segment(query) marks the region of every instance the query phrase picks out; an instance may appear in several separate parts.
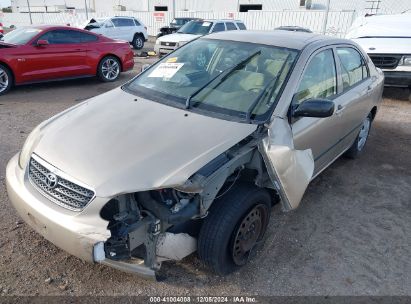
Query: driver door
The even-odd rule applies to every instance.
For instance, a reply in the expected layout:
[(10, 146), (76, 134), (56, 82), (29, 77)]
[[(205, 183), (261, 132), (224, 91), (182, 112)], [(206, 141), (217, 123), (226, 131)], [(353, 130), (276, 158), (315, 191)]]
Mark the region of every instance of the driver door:
[(325, 118), (301, 117), (297, 119), (291, 118), (291, 125), (295, 148), (299, 150), (311, 149), (314, 160), (314, 176), (320, 172), (334, 160), (340, 154), (341, 150), (339, 142), (344, 132), (339, 127), (341, 119), (340, 112), (342, 99), (338, 94), (336, 61), (333, 48), (327, 48), (318, 51), (312, 55), (301, 77), (299, 86), (295, 93), (292, 103), (292, 107), (296, 107), (307, 99), (325, 99), (334, 101), (335, 107), (335, 111), (334, 115)]
[[(284, 209), (289, 210), (297, 208), (310, 181), (340, 154), (339, 144), (342, 132), (337, 126), (340, 119), (338, 109), (332, 116), (323, 118), (307, 117), (289, 118), (289, 120), (275, 116), (268, 129), (268, 135), (259, 146), (262, 155), (266, 164), (270, 178), (281, 197)], [(311, 99), (325, 99), (333, 101), (337, 109), (340, 102), (338, 95), (338, 80), (334, 48), (322, 48), (313, 53), (310, 57), (301, 76), (289, 109), (297, 108), (302, 102)]]
[[(34, 82), (52, 79), (58, 79), (86, 75), (89, 71), (86, 58), (87, 48), (87, 43), (82, 43), (77, 31), (71, 30), (51, 30), (41, 36), (31, 45), (27, 49), (24, 55), (24, 61), (21, 61), (21, 72), (22, 82)], [(42, 46), (37, 45), (37, 40), (47, 40), (49, 44)]]

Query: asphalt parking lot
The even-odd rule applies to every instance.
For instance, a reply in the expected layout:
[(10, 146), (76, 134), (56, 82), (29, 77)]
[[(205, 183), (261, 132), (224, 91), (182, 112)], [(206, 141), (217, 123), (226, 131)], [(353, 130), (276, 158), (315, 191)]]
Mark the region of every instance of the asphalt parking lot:
[(208, 271), (194, 254), (180, 262), (164, 263), (161, 272), (162, 282), (152, 282), (99, 265), (88, 264), (64, 252), (45, 240), (19, 219), (8, 199), (5, 188), (5, 170), (7, 162), (21, 148), (26, 137), (37, 124), (55, 114), (86, 99), (115, 88), (135, 75), (143, 64), (154, 59), (139, 59), (134, 70), (123, 74), (118, 82), (108, 84), (100, 83), (96, 79), (78, 80), (26, 86), (13, 89), (7, 96), (0, 96), (0, 295), (194, 295), (376, 295), (411, 295), (411, 157), (411, 108), (410, 91), (401, 89), (387, 89), (384, 94), (384, 101), (375, 121), (364, 154), (358, 160), (339, 159), (310, 184), (299, 209), (289, 213), (282, 213), (279, 206), (274, 207), (267, 239), (263, 248), (247, 267), (227, 277), (219, 277)]

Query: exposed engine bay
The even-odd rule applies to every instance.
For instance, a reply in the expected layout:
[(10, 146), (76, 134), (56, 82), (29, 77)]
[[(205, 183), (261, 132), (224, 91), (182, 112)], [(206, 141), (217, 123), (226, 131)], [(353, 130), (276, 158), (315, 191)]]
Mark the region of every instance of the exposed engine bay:
[[(100, 213), (101, 217), (109, 222), (107, 228), (112, 235), (104, 243), (104, 248), (100, 243), (99, 248), (100, 252), (95, 254), (96, 261), (107, 260), (129, 263), (135, 259), (144, 262), (144, 266), (155, 272), (159, 269), (163, 260), (179, 260), (195, 251), (197, 247), (197, 234), (203, 218), (207, 216), (212, 202), (227, 193), (236, 182), (240, 180), (252, 182), (261, 187), (273, 187), (271, 183), (262, 158), (257, 148), (257, 143), (261, 135), (256, 132), (213, 160), (188, 179), (185, 184), (175, 188), (158, 189), (135, 193), (121, 195), (110, 200), (102, 209)], [(102, 257), (102, 249), (104, 249), (104, 257)]]

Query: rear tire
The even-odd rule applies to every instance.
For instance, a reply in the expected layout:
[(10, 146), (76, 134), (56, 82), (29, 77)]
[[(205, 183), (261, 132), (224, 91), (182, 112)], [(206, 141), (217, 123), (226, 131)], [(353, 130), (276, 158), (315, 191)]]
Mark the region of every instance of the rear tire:
[(121, 71), (121, 67), (119, 59), (113, 56), (105, 56), (100, 62), (98, 66), (98, 68), (97, 75), (100, 80), (104, 82), (111, 82), (115, 81), (119, 78)]
[(364, 120), (361, 127), (360, 131), (351, 147), (348, 149), (345, 155), (349, 158), (354, 159), (358, 157), (362, 152), (363, 151), (365, 146), (368, 139), (370, 129), (371, 129), (372, 120), (373, 116), (370, 112), (367, 117)]
[(133, 48), (139, 50), (143, 48), (144, 46), (144, 42), (145, 38), (140, 34), (136, 34), (133, 39), (132, 44)]
[(9, 91), (12, 86), (14, 79), (13, 80), (13, 75), (10, 69), (7, 67), (1, 64), (0, 65), (0, 95), (4, 95), (5, 94)]
[(267, 190), (259, 188), (251, 184), (239, 183), (233, 187), (230, 191), (221, 198), (216, 200), (213, 204), (201, 228), (198, 240), (198, 253), (201, 260), (217, 274), (224, 275), (234, 271), (247, 263), (251, 253), (255, 247), (263, 238), (269, 221), (271, 208), (271, 201), (270, 196)]

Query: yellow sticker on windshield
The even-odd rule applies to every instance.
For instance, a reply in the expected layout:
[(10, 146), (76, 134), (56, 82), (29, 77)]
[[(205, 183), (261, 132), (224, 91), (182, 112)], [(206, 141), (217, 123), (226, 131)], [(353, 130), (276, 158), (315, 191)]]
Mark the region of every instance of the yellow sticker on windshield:
[(169, 63), (173, 63), (177, 62), (178, 57), (172, 57), (166, 60), (168, 61), (165, 62)]

